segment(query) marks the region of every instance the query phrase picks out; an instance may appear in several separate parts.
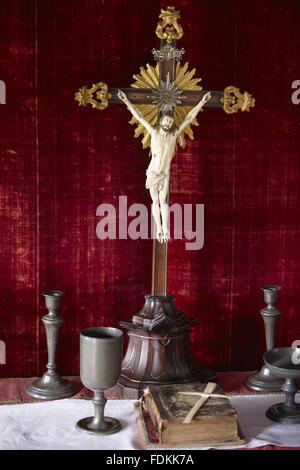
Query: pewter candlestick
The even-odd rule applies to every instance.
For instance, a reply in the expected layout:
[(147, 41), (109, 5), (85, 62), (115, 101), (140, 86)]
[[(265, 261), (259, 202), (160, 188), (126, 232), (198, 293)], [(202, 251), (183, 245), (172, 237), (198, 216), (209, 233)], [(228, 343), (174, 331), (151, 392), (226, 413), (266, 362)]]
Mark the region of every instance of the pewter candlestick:
[[(278, 293), (281, 288), (280, 286), (272, 285), (261, 287), (264, 292), (264, 300), (268, 306), (260, 311), (264, 321), (267, 350), (268, 351), (274, 348), (275, 344), (277, 324), (279, 316), (281, 315), (281, 311), (275, 307), (278, 297)], [(272, 374), (268, 366), (265, 364), (259, 372), (251, 375), (246, 379), (245, 383), (248, 388), (260, 391), (273, 392), (280, 392), (283, 380)]]
[(56, 290), (48, 290), (43, 293), (46, 303), (46, 307), (48, 310), (48, 314), (42, 317), (43, 322), (46, 330), (46, 334), (48, 351), (48, 359), (47, 370), (42, 377), (28, 386), (26, 390), (27, 394), (35, 398), (47, 400), (52, 400), (64, 398), (72, 396), (77, 393), (76, 389), (73, 384), (69, 381), (60, 377), (59, 373), (56, 370), (56, 366), (55, 359), (59, 328), (63, 320), (56, 312), (60, 305), (60, 300), (63, 292)]

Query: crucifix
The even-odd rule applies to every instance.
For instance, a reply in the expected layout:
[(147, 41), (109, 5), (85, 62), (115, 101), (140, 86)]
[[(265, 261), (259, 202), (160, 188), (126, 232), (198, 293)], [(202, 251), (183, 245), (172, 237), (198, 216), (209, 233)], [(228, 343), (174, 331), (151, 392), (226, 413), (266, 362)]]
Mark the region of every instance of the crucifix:
[[(147, 177), (146, 182), (146, 187), (150, 192), (152, 200), (152, 213), (155, 221), (156, 231), (156, 239), (161, 243), (167, 243), (170, 237), (169, 226), (169, 206), (167, 201), (169, 192), (170, 174), (171, 161), (175, 154), (176, 141), (186, 127), (193, 122), (202, 108), (211, 98), (211, 92), (206, 93), (196, 106), (191, 109), (179, 127), (174, 126), (174, 118), (172, 112), (172, 108), (176, 106), (170, 101), (161, 106), (161, 114), (159, 118), (159, 124), (156, 126), (152, 126), (129, 100), (125, 93), (119, 90), (118, 97), (126, 104), (128, 109), (136, 120), (144, 127), (151, 136), (151, 160), (146, 172)], [(169, 73), (166, 80), (169, 84)]]
[(197, 114), (205, 108), (222, 108), (228, 115), (240, 111), (249, 111), (256, 101), (248, 92), (240, 93), (239, 89), (233, 86), (226, 87), (224, 91), (203, 90), (199, 83), (201, 79), (194, 78), (195, 69), (188, 71), (188, 62), (182, 67), (180, 62), (186, 50), (177, 48), (177, 42), (183, 35), (183, 29), (179, 23), (180, 13), (172, 6), (160, 12), (156, 33), (160, 41), (160, 49), (151, 49), (157, 66), (148, 65), (140, 68), (140, 73), (133, 76), (135, 81), (130, 88), (109, 88), (104, 82), (98, 82), (91, 87), (83, 86), (74, 96), (81, 106), (89, 105), (98, 110), (104, 110), (110, 103), (119, 104), (125, 103), (132, 116), (130, 124), (136, 125), (135, 138), (142, 136), (143, 149), (150, 147), (151, 161), (146, 173), (146, 188), (149, 189), (152, 200), (152, 212), (155, 222), (156, 231), (152, 251), (152, 281), (151, 294), (145, 295), (145, 303), (142, 309), (132, 317), (131, 322), (121, 322), (120, 325), (128, 330), (129, 340), (128, 347), (122, 363), (121, 377), (119, 383), (124, 397), (137, 398), (146, 386), (196, 381), (205, 382), (213, 382), (217, 380), (215, 373), (196, 361), (191, 352), (189, 338), (191, 327), (198, 323), (198, 320), (187, 320), (186, 316), (175, 307), (172, 295), (168, 293), (168, 242), (170, 235), (168, 226), (170, 167), (178, 146), (185, 148), (187, 136), (193, 140), (192, 125), (198, 125)]

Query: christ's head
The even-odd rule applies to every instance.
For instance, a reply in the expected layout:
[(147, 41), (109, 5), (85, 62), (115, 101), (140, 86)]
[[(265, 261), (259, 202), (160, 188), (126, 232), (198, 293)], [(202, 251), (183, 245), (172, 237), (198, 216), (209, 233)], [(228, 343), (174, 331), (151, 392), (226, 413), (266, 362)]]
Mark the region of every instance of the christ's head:
[(159, 121), (159, 124), (162, 129), (167, 132), (169, 132), (174, 129), (173, 128), (174, 122), (174, 117), (170, 114), (166, 113), (162, 115)]

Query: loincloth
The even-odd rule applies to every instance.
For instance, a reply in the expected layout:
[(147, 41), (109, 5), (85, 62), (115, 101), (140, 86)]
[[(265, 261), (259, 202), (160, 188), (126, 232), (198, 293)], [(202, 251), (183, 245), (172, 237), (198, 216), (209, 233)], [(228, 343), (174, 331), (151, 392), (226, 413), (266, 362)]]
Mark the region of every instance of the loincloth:
[(151, 186), (152, 187), (157, 191), (161, 191), (163, 189), (164, 181), (167, 175), (163, 172), (158, 173), (158, 172), (151, 170), (147, 170), (146, 173), (147, 176), (146, 181), (146, 187), (148, 190)]

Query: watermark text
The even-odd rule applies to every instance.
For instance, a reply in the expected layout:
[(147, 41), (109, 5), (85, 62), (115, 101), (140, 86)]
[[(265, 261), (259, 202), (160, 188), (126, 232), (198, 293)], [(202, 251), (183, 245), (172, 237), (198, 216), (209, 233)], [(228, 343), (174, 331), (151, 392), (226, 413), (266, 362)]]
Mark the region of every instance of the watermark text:
[(296, 105), (300, 104), (300, 80), (294, 80), (292, 83), (292, 89), (295, 89), (291, 96), (292, 103)]
[(297, 365), (300, 364), (300, 340), (295, 340), (292, 344), (291, 348), (295, 348), (295, 350), (292, 354), (291, 360), (293, 364)]
[(0, 364), (6, 364), (6, 345), (4, 341), (2, 340), (0, 340)]
[(0, 80), (0, 104), (6, 104), (6, 85), (4, 81)]
[[(127, 196), (119, 196), (119, 201), (117, 209), (113, 204), (105, 203), (97, 206), (96, 215), (102, 218), (97, 224), (96, 229), (97, 237), (102, 240), (109, 239), (130, 239), (134, 240), (155, 238), (155, 223), (153, 218), (144, 204), (135, 203), (128, 207)], [(190, 204), (179, 205), (175, 203), (169, 207), (169, 228), (172, 227), (171, 238), (188, 240), (185, 244), (186, 250), (200, 250), (204, 244), (204, 204), (198, 204), (194, 205)]]

